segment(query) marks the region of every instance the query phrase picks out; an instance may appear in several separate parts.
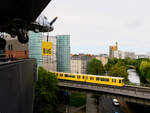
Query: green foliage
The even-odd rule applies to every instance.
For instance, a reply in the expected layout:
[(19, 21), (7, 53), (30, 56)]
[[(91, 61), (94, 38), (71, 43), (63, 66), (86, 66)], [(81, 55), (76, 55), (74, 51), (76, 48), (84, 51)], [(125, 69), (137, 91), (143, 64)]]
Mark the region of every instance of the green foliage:
[(105, 71), (107, 71), (108, 73), (109, 70), (113, 65), (109, 63), (107, 63), (107, 65), (106, 63), (104, 67)]
[(140, 65), (140, 69), (141, 77), (142, 75), (145, 79), (146, 77), (146, 79), (150, 84), (150, 61), (142, 61)]
[[(121, 70), (120, 69), (123, 65), (125, 71), (125, 67), (126, 69), (126, 70), (132, 67), (134, 68), (135, 66), (136, 71), (139, 75), (141, 80), (141, 82), (146, 83), (146, 80), (149, 81), (150, 84), (150, 72), (149, 65), (150, 59), (146, 58), (138, 59), (133, 59), (127, 58), (123, 59), (111, 58), (113, 59), (109, 59), (107, 64), (105, 66), (105, 70), (110, 73), (108, 75), (114, 76), (118, 76), (119, 75), (117, 74), (121, 72), (117, 72)], [(121, 74), (124, 76), (125, 76), (127, 79), (126, 74)], [(123, 70), (121, 71), (124, 73)], [(117, 71), (115, 70), (119, 70)]]
[(114, 65), (118, 62), (119, 59), (115, 58), (111, 58), (113, 59), (108, 59), (108, 63)]
[(99, 75), (103, 75), (105, 72), (104, 68), (100, 60), (98, 60), (94, 58), (95, 59), (93, 59), (88, 62), (88, 66), (87, 73), (90, 74)]
[(79, 107), (86, 104), (86, 95), (81, 93), (79, 93), (75, 92), (71, 94), (70, 101), (71, 106)]
[(124, 77), (126, 82), (127, 80), (128, 82), (128, 77), (127, 68), (124, 66), (122, 66), (118, 63), (114, 65), (114, 67), (113, 65), (109, 71), (108, 75), (111, 76), (120, 77)]
[(36, 84), (35, 91), (34, 109), (34, 113), (54, 113), (55, 111), (56, 106), (57, 102), (56, 92), (58, 89), (57, 84), (57, 80), (54, 74), (50, 72), (48, 72), (41, 67), (39, 67), (38, 72), (38, 80)]
[[(143, 65), (142, 67), (143, 64), (140, 64), (144, 61), (145, 62), (150, 62), (150, 59), (146, 58), (140, 58), (142, 59), (137, 59), (135, 65), (137, 74), (138, 73), (139, 74), (141, 82), (144, 83), (148, 83), (147, 79), (148, 81), (147, 77), (150, 77), (148, 76), (149, 74), (148, 75), (149, 72), (150, 71), (146, 71), (145, 73), (142, 72), (143, 68)], [(141, 66), (141, 70), (140, 68)]]

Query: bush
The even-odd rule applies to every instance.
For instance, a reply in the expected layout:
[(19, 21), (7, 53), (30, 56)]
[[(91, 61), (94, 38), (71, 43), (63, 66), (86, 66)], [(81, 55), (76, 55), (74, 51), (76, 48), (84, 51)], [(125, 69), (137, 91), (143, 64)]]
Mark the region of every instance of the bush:
[(55, 111), (55, 109), (57, 104), (57, 100), (56, 91), (58, 90), (57, 83), (58, 82), (55, 75), (53, 73), (49, 72), (48, 72), (41, 67), (39, 67), (38, 72), (38, 79), (39, 79), (36, 84), (35, 91), (34, 109), (34, 113), (54, 113)]

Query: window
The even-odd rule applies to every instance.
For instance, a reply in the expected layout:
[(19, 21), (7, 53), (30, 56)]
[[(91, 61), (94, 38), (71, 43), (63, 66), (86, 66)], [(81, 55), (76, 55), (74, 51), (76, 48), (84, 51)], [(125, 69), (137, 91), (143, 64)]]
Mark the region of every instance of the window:
[(105, 78), (105, 81), (109, 82), (109, 79), (107, 78)]
[(76, 77), (79, 79), (82, 77), (79, 75)]
[(90, 80), (94, 80), (94, 77), (90, 77)]
[[(96, 78), (96, 81), (103, 81), (108, 82), (110, 80), (107, 78)], [(94, 80), (94, 76), (92, 79)]]
[(9, 44), (8, 46), (8, 50), (10, 50), (11, 49)]
[(116, 83), (116, 79), (111, 79), (113, 80), (111, 81)]
[(104, 78), (100, 78), (100, 81), (105, 81), (105, 79)]
[(68, 77), (73, 77), (70, 75), (68, 75)]
[(63, 74), (60, 74), (60, 77), (63, 77)]
[(81, 77), (84, 79), (84, 76)]
[(27, 53), (25, 49), (25, 51), (25, 56)]
[(11, 43), (11, 50), (13, 50), (13, 45)]
[(119, 80), (119, 83), (121, 83), (121, 80)]
[(97, 77), (96, 76), (96, 81), (99, 81), (101, 79)]
[(67, 73), (66, 75), (65, 73), (65, 77), (68, 77)]
[(13, 60), (13, 55), (11, 53), (11, 57)]
[(72, 75), (72, 78), (75, 78), (75, 75)]

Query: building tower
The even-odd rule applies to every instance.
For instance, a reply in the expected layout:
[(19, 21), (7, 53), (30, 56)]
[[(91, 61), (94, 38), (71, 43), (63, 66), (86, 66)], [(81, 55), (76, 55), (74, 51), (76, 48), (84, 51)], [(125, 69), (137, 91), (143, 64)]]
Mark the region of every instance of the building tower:
[(70, 35), (57, 35), (56, 38), (56, 44), (57, 42), (56, 47), (56, 52), (57, 66), (57, 71), (60, 72), (70, 72)]
[(109, 57), (111, 58), (115, 58), (113, 57), (118, 58), (119, 57), (118, 52), (118, 43), (116, 41), (116, 45), (112, 46), (109, 46)]
[(32, 58), (36, 58), (37, 62), (38, 67), (39, 66), (42, 66), (42, 33), (40, 32), (41, 33), (37, 33), (30, 31), (29, 34), (29, 57)]

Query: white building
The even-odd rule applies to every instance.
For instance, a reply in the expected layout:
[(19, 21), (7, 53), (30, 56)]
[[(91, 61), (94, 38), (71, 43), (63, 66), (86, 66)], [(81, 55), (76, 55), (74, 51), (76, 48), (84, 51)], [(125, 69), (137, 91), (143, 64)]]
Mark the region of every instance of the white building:
[(102, 63), (104, 67), (105, 63), (106, 65), (108, 61), (108, 57), (106, 56), (97, 56), (95, 57), (98, 61), (99, 59)]
[(76, 56), (72, 56), (70, 61), (71, 63), (71, 73), (75, 73), (86, 74), (87, 73), (87, 69), (88, 61), (91, 60), (92, 57), (88, 56), (82, 56), (74, 55)]
[(136, 55), (137, 57), (137, 59), (144, 58), (149, 58), (149, 56), (147, 55)]
[(119, 58), (122, 59), (128, 58), (135, 59), (136, 59), (136, 56), (134, 52), (121, 51), (119, 51)]

